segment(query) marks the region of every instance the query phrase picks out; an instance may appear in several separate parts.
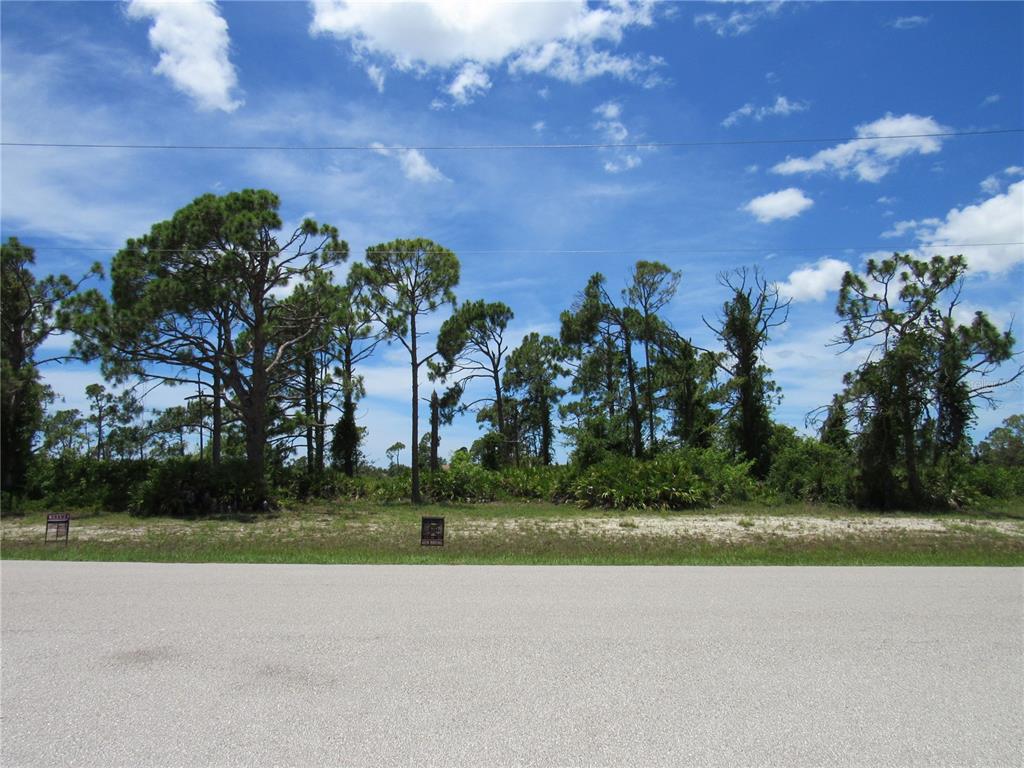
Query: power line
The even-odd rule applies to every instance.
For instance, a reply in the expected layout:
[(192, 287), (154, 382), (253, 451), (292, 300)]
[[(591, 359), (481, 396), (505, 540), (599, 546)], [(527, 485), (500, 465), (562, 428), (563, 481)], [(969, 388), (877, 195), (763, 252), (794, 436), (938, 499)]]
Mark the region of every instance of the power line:
[[(1024, 246), (1024, 241), (1009, 242), (924, 244), (901, 246), (889, 243), (883, 244), (852, 246), (782, 247), (766, 246), (758, 247), (742, 246), (727, 248), (638, 248), (608, 249), (540, 249), (520, 248), (498, 249), (463, 249), (455, 247), (447, 249), (457, 254), (490, 255), (616, 255), (632, 256), (650, 254), (679, 255), (778, 252), (782, 253), (868, 251), (879, 251), (904, 252), (920, 249), (926, 250), (992, 247)], [(106, 253), (120, 251), (121, 247), (42, 246), (32, 248), (36, 252), (91, 252)], [(287, 255), (288, 251), (247, 249), (246, 254), (280, 253)], [(144, 249), (146, 253), (177, 253), (186, 249)], [(397, 255), (411, 255), (416, 251), (373, 251), (378, 254)], [(198, 252), (203, 249), (191, 249)]]
[(546, 150), (623, 149), (635, 149), (685, 148), (717, 146), (769, 145), (846, 142), (863, 142), (906, 139), (981, 136), (1024, 133), (1024, 128), (906, 134), (864, 137), (860, 136), (767, 139), (739, 139), (614, 143), (601, 142), (593, 143), (491, 144), (413, 145), (384, 146), (379, 144), (363, 145), (238, 145), (216, 144), (137, 144), (49, 142), (0, 142), (0, 146), (24, 148), (164, 150), (249, 151), (370, 151), (374, 152), (403, 151)]

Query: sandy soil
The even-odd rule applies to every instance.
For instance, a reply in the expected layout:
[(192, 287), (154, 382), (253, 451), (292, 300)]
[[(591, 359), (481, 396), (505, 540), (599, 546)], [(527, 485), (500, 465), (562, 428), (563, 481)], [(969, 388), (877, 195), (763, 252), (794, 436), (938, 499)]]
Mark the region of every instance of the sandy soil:
[[(773, 538), (830, 538), (957, 534), (1024, 538), (1024, 521), (913, 517), (858, 516), (827, 518), (808, 516), (773, 516), (765, 515), (710, 514), (670, 516), (625, 515), (610, 517), (490, 519), (451, 521), (445, 534), (452, 538), (524, 533), (564, 536), (579, 535), (618, 538), (641, 537), (696, 537), (711, 541), (740, 542)], [(329, 517), (286, 520), (274, 519), (251, 524), (196, 522), (151, 522), (134, 525), (72, 524), (72, 537), (79, 540), (115, 541), (138, 540), (150, 535), (186, 537), (196, 535), (237, 538), (304, 534), (311, 535), (337, 527), (337, 520)], [(28, 525), (5, 521), (2, 526), (2, 540), (28, 541), (43, 538), (44, 524)], [(377, 532), (394, 527), (395, 523), (355, 519), (346, 523), (364, 533)]]
[(605, 518), (480, 520), (461, 524), (451, 535), (482, 535), (504, 529), (565, 534), (579, 533), (615, 537), (647, 536), (670, 537), (682, 536), (732, 542), (773, 537), (796, 538), (839, 538), (851, 536), (879, 536), (897, 534), (930, 534), (967, 533), (977, 535), (1004, 535), (1024, 538), (1024, 523), (1016, 521), (988, 521), (921, 518), (852, 517), (822, 518), (807, 516), (710, 515), (673, 517), (628, 516)]

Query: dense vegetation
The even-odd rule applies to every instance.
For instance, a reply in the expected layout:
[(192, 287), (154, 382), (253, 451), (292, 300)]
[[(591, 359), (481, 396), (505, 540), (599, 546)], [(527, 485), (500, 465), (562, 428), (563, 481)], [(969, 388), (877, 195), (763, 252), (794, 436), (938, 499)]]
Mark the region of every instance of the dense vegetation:
[[(1022, 373), (996, 376), (1014, 356), (1014, 338), (978, 311), (966, 324), (957, 319), (967, 266), (959, 255), (922, 261), (899, 253), (844, 276), (836, 309), (842, 325), (837, 344), (867, 352), (829, 403), (810, 416), (819, 434), (808, 438), (772, 421), (781, 394), (763, 357), (774, 330), (788, 320), (788, 300), (756, 269), (721, 274), (726, 299), (717, 317), (703, 320), (718, 339), (718, 349), (702, 349), (676, 331), (664, 315), (682, 276), (659, 262), (639, 261), (620, 291), (594, 273), (562, 316), (559, 338), (530, 333), (517, 346), (505, 336), (514, 310), (499, 302), (456, 300), (460, 269), (457, 254), (427, 239), (397, 240), (371, 247), (339, 286), (332, 270), (348, 258), (348, 247), (334, 227), (307, 219), (291, 234), (282, 234), (278, 197), (265, 190), (246, 190), (221, 196), (205, 194), (120, 250), (111, 260), (109, 295), (64, 276), (35, 278), (33, 251), (12, 238), (2, 248), (3, 489), (5, 496), (58, 506), (85, 505), (150, 514), (197, 516), (267, 509), (283, 498), (468, 501), (518, 497), (599, 507), (685, 509), (751, 498), (819, 501), (891, 509), (961, 507), (981, 497), (1024, 495), (1024, 417), (1013, 416), (976, 447), (969, 438), (977, 407)], [(357, 403), (366, 393), (360, 369), (382, 344), (399, 344), (409, 354), (410, 444), (391, 446), (387, 470), (369, 466), (360, 452), (367, 426), (357, 423)], [(37, 350), (55, 331), (72, 334), (71, 358), (98, 362), (110, 386), (88, 387), (89, 413), (54, 407), (53, 397), (39, 381)], [(463, 412), (474, 412), (483, 435), (441, 463), (442, 428)], [(159, 382), (190, 387), (187, 405), (146, 414), (140, 393)], [(446, 304), (453, 309), (429, 346), (423, 323)], [(570, 449), (568, 465), (553, 464), (559, 439)], [(424, 405), (430, 416), (421, 436), (419, 413)]]

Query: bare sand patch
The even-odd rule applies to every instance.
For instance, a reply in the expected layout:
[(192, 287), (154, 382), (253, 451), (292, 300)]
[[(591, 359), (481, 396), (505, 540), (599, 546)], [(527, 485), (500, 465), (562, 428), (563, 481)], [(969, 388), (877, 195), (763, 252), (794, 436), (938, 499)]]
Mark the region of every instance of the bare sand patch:
[(463, 521), (451, 527), (451, 535), (473, 537), (505, 532), (513, 534), (518, 532), (595, 535), (617, 538), (642, 537), (682, 537), (731, 542), (758, 540), (766, 537), (797, 538), (843, 538), (853, 536), (876, 537), (897, 534), (924, 534), (943, 535), (955, 533), (989, 534), (1024, 537), (1024, 527), (1013, 521), (999, 521), (902, 517), (850, 517), (822, 518), (810, 516), (727, 515), (686, 515), (670, 517), (636, 515), (616, 517), (588, 517), (565, 519), (548, 519), (542, 518)]

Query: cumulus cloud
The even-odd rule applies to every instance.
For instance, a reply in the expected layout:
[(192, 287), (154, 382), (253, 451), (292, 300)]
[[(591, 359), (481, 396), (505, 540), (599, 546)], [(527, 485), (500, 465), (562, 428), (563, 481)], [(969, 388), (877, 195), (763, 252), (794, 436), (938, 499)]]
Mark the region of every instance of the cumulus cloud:
[(751, 103), (747, 103), (728, 115), (721, 123), (724, 127), (731, 127), (744, 118), (749, 117), (759, 122), (770, 116), (787, 116), (793, 113), (807, 111), (808, 103), (797, 101), (791, 101), (784, 96), (777, 96), (775, 102), (769, 105), (758, 107)]
[(984, 179), (980, 184), (982, 191), (987, 194), (992, 195), (998, 193), (1002, 186), (1001, 180), (994, 174)]
[(151, 19), (153, 23), (148, 33), (151, 47), (160, 53), (160, 59), (154, 71), (167, 77), (177, 89), (194, 99), (201, 109), (232, 112), (244, 103), (233, 96), (237, 83), (237, 74), (229, 59), (229, 40), (227, 23), (221, 16), (215, 2), (208, 0), (186, 3), (162, 2), (158, 0), (131, 0), (126, 7), (127, 16), (136, 20)]
[(627, 29), (653, 25), (653, 0), (619, 0), (597, 8), (582, 0), (553, 3), (494, 3), (475, 0), (428, 0), (414, 4), (313, 0), (312, 35), (329, 35), (349, 42), (358, 57), (374, 57), (397, 69), (421, 71), (463, 69), (449, 87), (453, 89), (469, 63), (475, 67), (463, 81), (483, 92), (489, 87), (481, 84), (488, 68), (504, 65), (513, 73), (542, 74), (575, 84), (604, 74), (650, 86), (660, 81), (653, 70), (665, 64), (659, 57), (618, 54), (609, 49), (620, 43)]
[(538, 121), (534, 122), (532, 126), (532, 130), (538, 133), (544, 132), (546, 126), (545, 121)]
[(828, 257), (824, 257), (814, 264), (792, 271), (786, 281), (777, 285), (781, 295), (790, 298), (795, 302), (823, 300), (828, 292), (837, 290), (845, 273), (853, 268), (848, 262)]
[(476, 97), (481, 95), (491, 88), (492, 84), (490, 78), (482, 66), (474, 62), (466, 62), (448, 87), (447, 92), (457, 104), (464, 105), (472, 102)]
[(385, 72), (379, 65), (371, 64), (366, 67), (366, 72), (369, 78), (379, 93), (383, 93), (385, 81)]
[(629, 136), (629, 132), (621, 120), (622, 112), (621, 105), (610, 100), (598, 106), (592, 110), (602, 118), (594, 124), (594, 128), (600, 131), (608, 142), (621, 143)]
[(947, 255), (963, 252), (971, 271), (1001, 274), (1024, 261), (1024, 232), (1024, 180), (1010, 185), (1005, 192), (995, 194), (980, 203), (952, 209), (944, 216), (896, 222), (890, 230), (882, 233), (882, 237), (890, 238), (911, 235), (919, 244), (917, 249), (924, 257), (938, 252)]
[(927, 218), (920, 220), (905, 220), (895, 222), (890, 230), (883, 232), (881, 236), (884, 238), (895, 238), (902, 237), (911, 232), (915, 232), (924, 227), (935, 227), (942, 221), (936, 218)]
[[(855, 129), (858, 138), (821, 151), (809, 157), (788, 158), (771, 169), (775, 173), (785, 175), (834, 171), (843, 177), (855, 172), (861, 181), (877, 182), (890, 172), (902, 157), (911, 154), (932, 154), (941, 151), (942, 137), (921, 135), (949, 132), (949, 128), (940, 124), (932, 118), (908, 114), (897, 116), (888, 113), (883, 117), (870, 123), (858, 125)], [(870, 140), (882, 136), (905, 136), (905, 138)]]
[(710, 13), (697, 14), (694, 18), (694, 25), (699, 26), (706, 26), (711, 29), (720, 37), (733, 37), (750, 33), (761, 21), (776, 15), (782, 6), (781, 0), (748, 5), (744, 10), (735, 10), (728, 14)]
[(432, 165), (420, 151), (415, 149), (399, 149), (389, 148), (379, 142), (375, 142), (371, 145), (377, 154), (387, 157), (397, 158), (404, 175), (410, 180), (421, 183), (429, 183), (449, 180), (438, 168)]
[(1001, 100), (1001, 94), (995, 93), (989, 95), (985, 97), (981, 103), (981, 106), (988, 106), (996, 103)]
[(809, 198), (799, 188), (789, 188), (752, 199), (743, 208), (751, 213), (762, 223), (768, 223), (773, 221), (794, 218), (813, 205), (813, 200)]
[(917, 233), (918, 239), (930, 250), (940, 250), (944, 244), (991, 244), (980, 247), (965, 248), (963, 252), (971, 271), (1001, 274), (1024, 261), (1024, 246), (1015, 243), (1024, 242), (1024, 180), (1010, 184), (1007, 190), (980, 203), (950, 210), (942, 220), (927, 220)]
[[(593, 111), (602, 119), (595, 122), (593, 127), (600, 132), (605, 142), (616, 144), (621, 144), (630, 136), (630, 132), (622, 121), (623, 109), (620, 103), (613, 101), (608, 101), (596, 106)], [(641, 157), (637, 154), (624, 148), (620, 149), (615, 148), (609, 150), (614, 156), (604, 161), (603, 166), (605, 171), (609, 173), (619, 173), (639, 167), (642, 163)]]
[(619, 103), (612, 101), (608, 101), (594, 108), (594, 112), (596, 113), (606, 120), (616, 120), (620, 118), (622, 111), (621, 105)]
[(898, 30), (903, 30), (917, 28), (925, 25), (930, 21), (930, 17), (916, 15), (910, 16), (898, 17), (887, 22), (887, 26), (891, 27)]

